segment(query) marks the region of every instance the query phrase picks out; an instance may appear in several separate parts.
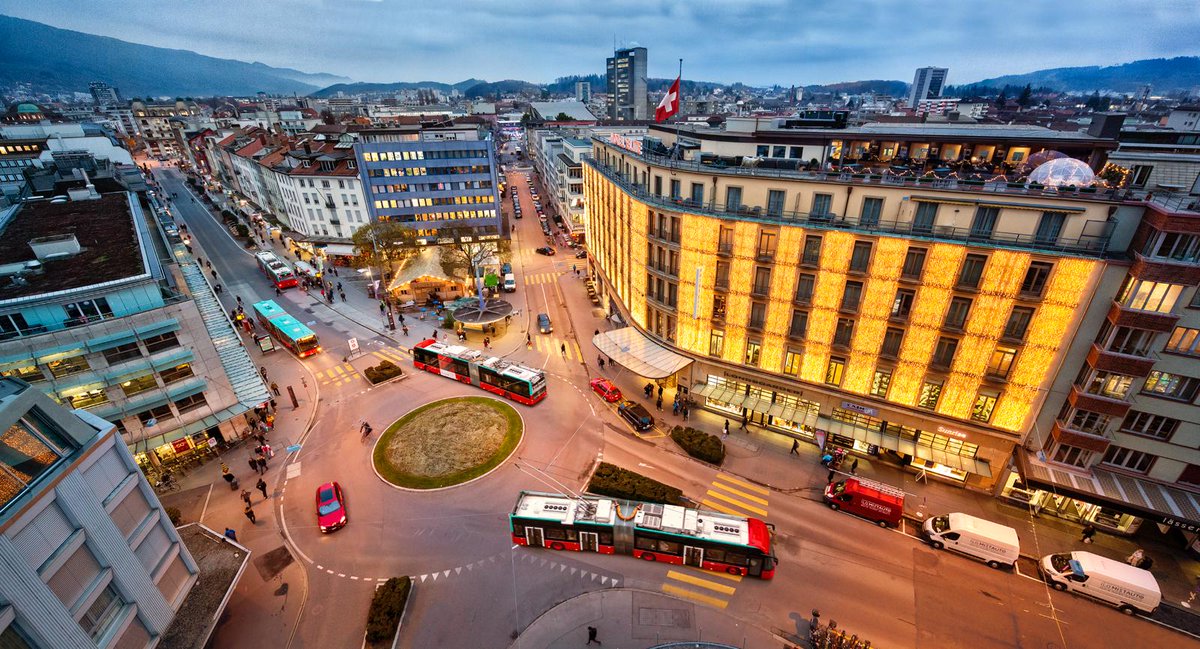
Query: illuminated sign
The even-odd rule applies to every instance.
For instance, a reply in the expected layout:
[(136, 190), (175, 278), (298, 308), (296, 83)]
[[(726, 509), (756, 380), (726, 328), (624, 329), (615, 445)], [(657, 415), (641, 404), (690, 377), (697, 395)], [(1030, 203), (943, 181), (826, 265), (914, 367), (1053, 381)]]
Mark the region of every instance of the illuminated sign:
[(878, 416), (878, 410), (874, 408), (869, 407), (850, 402), (843, 401), (841, 404), (843, 409), (874, 417)]
[(643, 146), (641, 140), (628, 137), (619, 134), (611, 133), (608, 140), (610, 143), (639, 155), (643, 154)]
[(947, 428), (941, 425), (937, 426), (937, 432), (944, 435), (955, 437), (961, 439), (967, 439), (968, 435), (961, 431)]

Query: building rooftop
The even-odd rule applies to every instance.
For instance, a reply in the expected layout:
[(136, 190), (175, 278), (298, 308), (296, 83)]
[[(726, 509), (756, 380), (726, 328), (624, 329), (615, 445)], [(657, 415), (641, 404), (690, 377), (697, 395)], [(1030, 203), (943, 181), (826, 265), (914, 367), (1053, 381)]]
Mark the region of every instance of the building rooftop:
[[(9, 278), (0, 279), (0, 300), (80, 288), (144, 274), (146, 269), (127, 193), (105, 194), (94, 200), (75, 200), (61, 203), (43, 202), (26, 203), (16, 207), (16, 213), (5, 223), (0, 223), (0, 238), (5, 242), (0, 248), (0, 267), (34, 261), (41, 261), (41, 272), (23, 274), (21, 283)], [(78, 242), (78, 252), (67, 256), (44, 256), (39, 260), (29, 242), (49, 238), (72, 237)]]
[(178, 529), (180, 537), (199, 567), (198, 580), (184, 601), (158, 645), (159, 649), (201, 649), (206, 646), (227, 603), (228, 596), (237, 585), (251, 554), (248, 549), (199, 524), (189, 524)]
[(594, 121), (598, 118), (591, 113), (583, 102), (572, 100), (567, 101), (545, 102), (531, 102), (530, 107), (538, 113), (543, 120), (550, 121), (555, 121), (558, 114), (565, 113), (572, 121)]
[[(841, 128), (814, 126), (788, 127), (787, 123), (791, 118), (734, 118), (727, 121), (724, 127), (714, 128), (702, 123), (684, 122), (678, 125), (680, 130), (702, 138), (706, 135), (717, 136), (781, 136), (816, 137), (824, 139), (876, 139), (890, 137), (901, 139), (945, 139), (1014, 140), (1028, 142), (1054, 141), (1058, 142), (1091, 144), (1116, 147), (1116, 138), (1095, 137), (1084, 131), (1061, 131), (1033, 125), (1015, 124), (902, 123), (874, 122)], [(674, 133), (676, 124), (650, 124), (650, 130)]]

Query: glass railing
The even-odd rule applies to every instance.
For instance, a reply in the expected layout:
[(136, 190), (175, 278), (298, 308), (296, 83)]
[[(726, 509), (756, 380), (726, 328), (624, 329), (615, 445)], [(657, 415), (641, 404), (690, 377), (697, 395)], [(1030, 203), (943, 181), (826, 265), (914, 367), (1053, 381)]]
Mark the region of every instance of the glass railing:
[[(993, 232), (987, 237), (980, 237), (968, 227), (936, 225), (931, 228), (907, 221), (871, 218), (869, 223), (860, 223), (860, 217), (827, 213), (817, 214), (795, 211), (784, 211), (778, 214), (770, 214), (761, 206), (742, 206), (730, 211), (723, 203), (709, 202), (702, 203), (691, 199), (675, 199), (650, 193), (645, 186), (630, 182), (617, 170), (593, 159), (586, 161), (589, 165), (634, 198), (660, 209), (691, 212), (739, 220), (747, 220), (776, 225), (796, 225), (826, 229), (841, 229), (872, 234), (897, 234), (934, 239), (966, 242), (976, 245), (990, 245), (1101, 256), (1106, 250), (1110, 237), (1106, 235), (1086, 235), (1076, 238), (1060, 237), (1057, 241), (1048, 242), (1033, 234)], [(798, 180), (822, 180), (817, 172), (794, 175)], [(720, 170), (726, 172), (733, 168)]]

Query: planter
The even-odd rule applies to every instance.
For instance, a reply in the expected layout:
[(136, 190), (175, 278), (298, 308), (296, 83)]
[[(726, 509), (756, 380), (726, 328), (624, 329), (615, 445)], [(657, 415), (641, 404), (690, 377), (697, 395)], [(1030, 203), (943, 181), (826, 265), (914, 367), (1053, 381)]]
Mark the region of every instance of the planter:
[(406, 610), (412, 594), (413, 584), (408, 576), (390, 579), (377, 587), (368, 612), (367, 628), (364, 639), (364, 647), (379, 649), (396, 646)]

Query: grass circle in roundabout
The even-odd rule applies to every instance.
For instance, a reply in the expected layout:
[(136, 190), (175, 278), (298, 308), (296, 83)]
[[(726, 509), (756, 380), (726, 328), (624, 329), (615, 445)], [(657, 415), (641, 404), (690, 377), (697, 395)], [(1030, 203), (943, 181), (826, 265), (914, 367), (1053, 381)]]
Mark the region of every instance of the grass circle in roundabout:
[(506, 460), (518, 446), (523, 434), (522, 418), (513, 407), (502, 401), (486, 397), (457, 397), (432, 402), (411, 411), (392, 424), (380, 437), (373, 450), (374, 469), (381, 478), (398, 487), (410, 489), (438, 489), (464, 483), (487, 474)]

